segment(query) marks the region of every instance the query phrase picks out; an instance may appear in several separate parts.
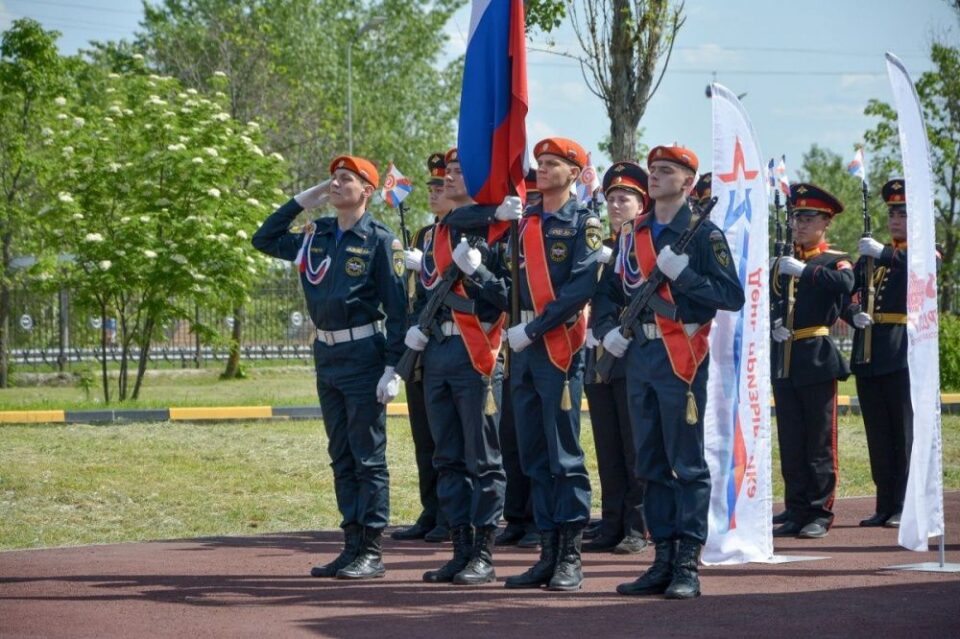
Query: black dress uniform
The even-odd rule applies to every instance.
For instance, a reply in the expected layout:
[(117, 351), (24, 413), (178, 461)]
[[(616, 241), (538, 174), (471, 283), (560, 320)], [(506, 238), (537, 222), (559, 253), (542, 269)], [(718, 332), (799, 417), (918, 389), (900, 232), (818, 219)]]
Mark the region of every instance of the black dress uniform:
[[(783, 380), (772, 374), (781, 464), (785, 485), (786, 521), (774, 531), (774, 536), (822, 537), (833, 522), (832, 508), (838, 476), (837, 443), (837, 380), (845, 380), (850, 374), (848, 365), (829, 334), (829, 329), (839, 317), (844, 300), (853, 290), (854, 274), (849, 255), (831, 249), (824, 243), (807, 251), (797, 246), (794, 257), (806, 263), (800, 278), (781, 276), (778, 261), (772, 270), (771, 303), (777, 309), (783, 297), (793, 295), (794, 305), (785, 325), (793, 334), (783, 345), (772, 343), (771, 369), (777, 372), (789, 349), (789, 359)], [(811, 184), (794, 184), (790, 196), (795, 216), (812, 213), (833, 216), (843, 211), (843, 205), (827, 192)]]
[[(308, 310), (318, 333), (314, 348), (318, 392), (334, 477), (334, 486), (346, 541), (344, 551), (333, 563), (314, 569), (314, 576), (351, 576), (343, 572), (366, 555), (374, 554), (379, 563), (379, 537), (389, 518), (388, 472), (386, 462), (385, 405), (376, 401), (376, 388), (385, 366), (394, 366), (404, 350), (403, 337), (406, 321), (402, 246), (387, 227), (366, 212), (349, 231), (339, 231), (336, 217), (324, 217), (309, 223), (303, 231), (290, 232), (290, 225), (303, 209), (293, 198), (269, 216), (251, 239), (254, 247), (270, 256), (299, 263)], [(363, 159), (339, 157), (331, 166), (331, 175), (343, 159), (347, 168), (357, 173), (357, 165), (374, 171), (371, 184), (378, 181), (371, 163)], [(386, 336), (375, 328), (379, 321), (385, 320)]]
[[(417, 469), (421, 512), (416, 522), (409, 528), (396, 531), (390, 537), (399, 540), (422, 539), (435, 542), (449, 539), (449, 533), (438, 506), (437, 489), (437, 472), (433, 465), (433, 458), (435, 446), (429, 427), (424, 396), (421, 365), (415, 372), (413, 380), (405, 382), (407, 403)], [(427, 183), (431, 186), (442, 186), (445, 173), (444, 153), (434, 153), (428, 159), (428, 168), (431, 176)], [(419, 229), (412, 239), (412, 248), (424, 251), (424, 236), (435, 227), (435, 221)], [(416, 315), (411, 315), (409, 325), (416, 325)], [(416, 272), (412, 272), (413, 277), (416, 278)]]
[[(585, 354), (586, 360), (584, 390), (587, 398), (595, 446), (600, 484), (602, 517), (599, 535), (583, 546), (584, 551), (611, 551), (626, 554), (640, 550), (645, 544), (646, 529), (643, 512), (644, 483), (636, 476), (636, 454), (631, 423), (629, 418), (625, 360), (618, 358), (609, 382), (602, 381), (594, 371), (597, 358), (602, 350), (601, 346), (587, 348)], [(603, 177), (603, 191), (608, 195), (614, 188), (636, 193), (644, 209), (647, 201), (647, 174), (639, 165), (629, 162), (617, 162), (609, 168)], [(619, 233), (618, 229), (611, 229), (611, 236), (603, 241), (612, 254)], [(594, 333), (605, 334), (612, 326), (597, 327), (595, 313), (590, 322)], [(611, 261), (601, 267), (603, 271), (614, 269)]]
[[(903, 506), (913, 434), (913, 415), (907, 357), (906, 310), (908, 267), (906, 242), (894, 242), (886, 245), (874, 264), (873, 286), (875, 291), (870, 332), (871, 354), (868, 362), (861, 361), (855, 356), (851, 362), (851, 369), (856, 378), (857, 393), (866, 433), (872, 478), (876, 486), (876, 506), (874, 515), (860, 522), (860, 526), (878, 526), (897, 521)], [(855, 292), (846, 306), (843, 318), (853, 326), (852, 316), (859, 312), (867, 312), (860, 293), (865, 287), (866, 257), (861, 256), (855, 266)], [(882, 190), (882, 196), (892, 213), (897, 209), (906, 210), (905, 183), (901, 178), (887, 181)], [(867, 331), (855, 329), (853, 354), (862, 353)]]
[[(704, 414), (709, 363), (707, 338), (710, 324), (718, 310), (738, 311), (744, 303), (744, 294), (723, 232), (710, 221), (705, 221), (686, 248), (690, 264), (672, 281), (667, 280), (657, 293), (673, 297), (680, 331), (673, 330), (648, 307), (625, 354), (629, 414), (633, 428), (638, 478), (646, 481), (645, 509), (646, 523), (657, 548), (654, 565), (635, 582), (618, 586), (619, 594), (640, 595), (667, 593), (678, 598), (699, 595), (698, 566), (701, 546), (706, 542), (711, 479), (704, 455)], [(686, 203), (668, 225), (657, 225), (654, 210), (623, 226), (614, 257), (616, 268), (604, 272), (595, 300), (598, 330), (619, 330), (619, 309), (629, 304), (646, 276), (643, 259), (653, 260), (697, 221)], [(699, 163), (693, 152), (680, 146), (657, 147), (650, 151), (648, 165), (669, 161), (696, 172)], [(682, 365), (684, 351), (690, 359)]]

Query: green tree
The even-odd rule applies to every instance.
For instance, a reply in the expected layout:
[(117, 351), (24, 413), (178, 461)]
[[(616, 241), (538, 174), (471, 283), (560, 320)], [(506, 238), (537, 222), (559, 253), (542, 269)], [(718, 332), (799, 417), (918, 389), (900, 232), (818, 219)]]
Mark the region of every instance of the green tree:
[[(935, 69), (922, 74), (916, 83), (929, 139), (935, 192), (935, 207), (938, 240), (942, 243), (943, 259), (940, 275), (940, 304), (943, 309), (952, 308), (958, 273), (957, 252), (960, 241), (960, 142), (960, 49), (936, 43), (931, 47), (931, 59)], [(877, 126), (866, 133), (867, 143), (890, 164), (900, 164), (900, 154), (896, 111), (888, 104), (875, 99), (868, 103), (864, 113), (880, 118)]]
[[(832, 247), (850, 253), (855, 260), (857, 253), (857, 243), (863, 232), (863, 201), (861, 181), (847, 172), (846, 167), (849, 161), (837, 153), (814, 144), (804, 155), (802, 164), (798, 174), (799, 181), (810, 182), (826, 190), (840, 200), (844, 207), (844, 212), (834, 218), (828, 231), (828, 239)], [(880, 190), (891, 174), (887, 163), (872, 158), (868, 155), (867, 160), (868, 172), (868, 207), (874, 237), (883, 242), (888, 241), (886, 208), (880, 196)], [(855, 153), (851, 150), (850, 157)]]
[(49, 246), (44, 241), (50, 218), (43, 213), (48, 198), (44, 182), (49, 176), (57, 174), (62, 163), (59, 156), (52, 152), (49, 130), (57, 107), (53, 102), (64, 82), (65, 67), (56, 49), (57, 32), (44, 30), (35, 20), (22, 19), (14, 22), (11, 28), (3, 33), (0, 48), (0, 245), (2, 253), (2, 272), (0, 276), (0, 388), (9, 385), (9, 321), (11, 313), (11, 295), (14, 288), (24, 284), (29, 273), (12, 269), (13, 259), (19, 255), (30, 255), (46, 249), (56, 252), (57, 246)]
[[(103, 320), (116, 316), (120, 351), (119, 400), (138, 396), (148, 361), (149, 348), (159, 328), (168, 321), (191, 318), (196, 302), (227, 312), (242, 302), (266, 262), (249, 247), (249, 238), (261, 219), (285, 197), (281, 188), (287, 165), (281, 156), (263, 151), (260, 124), (236, 122), (225, 109), (227, 95), (216, 91), (209, 99), (192, 88), (184, 89), (176, 79), (138, 72), (86, 75), (81, 82), (92, 84), (77, 91), (85, 100), (56, 99), (61, 108), (53, 134), (58, 152), (70, 161), (70, 168), (62, 175), (52, 214), (60, 220), (54, 236), (75, 259), (71, 265), (59, 268), (59, 277), (69, 283), (75, 303), (96, 312)], [(135, 345), (140, 351), (132, 393), (128, 368)], [(102, 370), (105, 401), (110, 398), (104, 351)], [(209, 339), (215, 332), (211, 326), (193, 325)], [(50, 272), (57, 267), (48, 260), (36, 268)]]

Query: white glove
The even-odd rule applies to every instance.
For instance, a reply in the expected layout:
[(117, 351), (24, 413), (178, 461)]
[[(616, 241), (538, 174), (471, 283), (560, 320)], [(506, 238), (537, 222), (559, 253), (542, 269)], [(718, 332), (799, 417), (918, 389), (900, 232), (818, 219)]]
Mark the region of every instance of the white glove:
[(672, 246), (667, 246), (657, 255), (657, 265), (662, 273), (671, 280), (676, 280), (684, 269), (689, 265), (689, 256), (686, 254), (678, 254), (674, 251)]
[(532, 341), (528, 336), (525, 330), (527, 323), (521, 323), (508, 329), (507, 334), (507, 338), (511, 349), (515, 352), (520, 352), (530, 345)]
[(865, 257), (879, 258), (881, 255), (884, 247), (881, 243), (870, 237), (862, 237), (858, 243), (858, 252)]
[(470, 246), (464, 237), (454, 250), (452, 256), (454, 261), (461, 271), (468, 276), (473, 274), (481, 264), (481, 254), (479, 250)]
[(376, 394), (378, 403), (387, 404), (397, 397), (399, 393), (400, 383), (400, 377), (394, 371), (394, 366), (387, 366), (377, 385)]
[(600, 345), (600, 341), (596, 338), (592, 328), (588, 328), (586, 334), (586, 339), (585, 346), (588, 348), (593, 348)]
[(600, 249), (598, 257), (598, 262), (605, 264), (609, 264), (613, 254), (613, 249), (603, 244)]
[(805, 263), (793, 257), (788, 256), (780, 259), (780, 273), (784, 275), (795, 277), (800, 277), (802, 274), (805, 267)]
[(868, 313), (864, 312), (859, 312), (852, 316), (853, 325), (858, 329), (864, 329), (874, 323), (873, 319)]
[(620, 332), (619, 328), (615, 328), (607, 333), (604, 337), (602, 343), (607, 352), (617, 358), (622, 358), (625, 354), (632, 340), (627, 338)]
[(521, 217), (523, 209), (522, 203), (519, 197), (515, 196), (506, 196), (501, 204), (497, 208), (495, 212), (495, 218), (500, 221), (513, 221), (517, 220)]
[(778, 326), (772, 330), (772, 336), (773, 340), (777, 343), (781, 343), (786, 341), (790, 339), (792, 334), (791, 330), (783, 326)]
[(404, 250), (404, 260), (405, 268), (412, 271), (420, 272), (422, 265), (422, 251), (416, 248)]
[(328, 179), (294, 196), (294, 198), (300, 206), (307, 210), (321, 207), (329, 200), (329, 189), (332, 179)]
[(415, 351), (423, 351), (426, 347), (430, 339), (418, 328), (420, 327), (416, 325), (409, 328), (405, 337), (404, 342), (407, 347)]

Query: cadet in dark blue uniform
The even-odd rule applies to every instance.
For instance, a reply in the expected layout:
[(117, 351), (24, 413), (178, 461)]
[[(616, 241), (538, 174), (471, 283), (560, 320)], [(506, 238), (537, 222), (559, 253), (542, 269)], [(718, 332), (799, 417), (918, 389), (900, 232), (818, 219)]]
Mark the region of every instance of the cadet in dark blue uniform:
[[(406, 540), (423, 539), (430, 542), (441, 542), (449, 539), (449, 531), (438, 506), (437, 487), (437, 472), (433, 465), (434, 443), (429, 427), (425, 403), (422, 376), (422, 365), (415, 371), (413, 381), (406, 382), (406, 396), (418, 474), (418, 482), (422, 511), (413, 526), (393, 532), (391, 537), (396, 540)], [(430, 177), (427, 183), (429, 191), (429, 206), (434, 217), (434, 221), (418, 230), (414, 235), (411, 246), (405, 253), (405, 265), (413, 274), (415, 283), (420, 271), (425, 238), (434, 228), (437, 221), (449, 212), (450, 206), (444, 194), (445, 161), (443, 153), (434, 153), (427, 160)], [(410, 325), (416, 324), (416, 316), (411, 313)]]
[(616, 266), (604, 273), (594, 304), (598, 327), (618, 325), (617, 314), (656, 266), (670, 280), (657, 291), (664, 300), (676, 305), (678, 319), (672, 320), (647, 310), (632, 340), (626, 339), (618, 326), (602, 335), (602, 346), (614, 356), (626, 358), (626, 382), (637, 457), (637, 476), (647, 483), (644, 507), (647, 525), (657, 548), (653, 565), (636, 581), (618, 586), (617, 591), (625, 595), (665, 594), (670, 598), (684, 599), (700, 596), (698, 568), (701, 547), (705, 543), (710, 492), (709, 470), (704, 457), (703, 419), (708, 371), (708, 333), (717, 310), (739, 310), (745, 298), (723, 232), (707, 220), (681, 255), (671, 246), (695, 220), (685, 198), (694, 188), (699, 161), (693, 152), (681, 146), (658, 146), (648, 154), (649, 194), (654, 201), (652, 211), (623, 226), (614, 258)]
[[(297, 262), (310, 315), (318, 331), (314, 347), (318, 391), (334, 477), (337, 504), (343, 518), (344, 549), (333, 562), (312, 569), (312, 576), (360, 579), (384, 576), (380, 539), (389, 517), (388, 473), (386, 463), (385, 405), (399, 393), (399, 378), (392, 369), (402, 353), (406, 317), (402, 245), (387, 228), (366, 212), (366, 207), (380, 180), (374, 164), (362, 158), (339, 156), (330, 165), (331, 179), (302, 193), (275, 211), (252, 237), (254, 248), (274, 257)], [(328, 200), (337, 214), (308, 223), (301, 232), (290, 232), (290, 225), (301, 211), (319, 206)], [(385, 319), (386, 336), (377, 330), (376, 322)]]
[(842, 252), (830, 250), (826, 240), (826, 232), (833, 217), (843, 211), (843, 205), (828, 192), (811, 184), (797, 184), (792, 187), (790, 199), (794, 210), (795, 257), (779, 258), (772, 269), (771, 303), (776, 306), (783, 297), (794, 300), (785, 324), (773, 327), (772, 370), (777, 372), (782, 358), (786, 377), (772, 380), (782, 472), (784, 477), (786, 510), (773, 520), (781, 525), (772, 532), (775, 537), (794, 536), (817, 539), (826, 536), (833, 519), (832, 507), (838, 478), (837, 447), (837, 380), (845, 380), (850, 374), (848, 365), (829, 335), (829, 329), (839, 317), (844, 301), (853, 291), (854, 273), (850, 258)]
[[(492, 554), (496, 530), (502, 513), (505, 482), (498, 433), (498, 414), (503, 374), (499, 354), (508, 301), (508, 279), (501, 253), (485, 247), (485, 237), (452, 229), (441, 219), (427, 235), (418, 285), (415, 313), (425, 305), (448, 268), (460, 269), (460, 278), (450, 292), (472, 308), (461, 311), (446, 305), (429, 328), (429, 338), (418, 325), (407, 330), (406, 347), (422, 352), (424, 388), (429, 425), (435, 442), (434, 464), (438, 472), (438, 491), (440, 506), (450, 526), (454, 554), (446, 564), (423, 575), (424, 581), (435, 583), (449, 582), (466, 585), (483, 584), (495, 579)], [(465, 187), (456, 148), (446, 154), (445, 196), (452, 207), (473, 204)]]
[[(628, 409), (625, 364), (624, 359), (619, 359), (609, 382), (604, 382), (595, 374), (594, 367), (602, 349), (594, 336), (597, 328), (595, 314), (591, 319), (592, 328), (588, 331), (584, 390), (587, 397), (596, 452), (601, 491), (602, 519), (598, 536), (583, 545), (584, 552), (612, 551), (616, 554), (634, 554), (646, 547), (643, 507), (644, 483), (637, 478), (635, 449)], [(623, 223), (632, 220), (647, 207), (647, 175), (643, 168), (633, 162), (616, 162), (608, 170), (602, 178), (611, 234), (604, 242), (604, 263), (609, 259)], [(605, 334), (612, 326), (600, 327), (600, 333)], [(602, 270), (613, 269), (611, 261), (603, 266)]]
[[(855, 327), (853, 353), (860, 353), (870, 326), (870, 361), (851, 360), (851, 369), (856, 378), (857, 393), (866, 433), (872, 477), (876, 487), (876, 505), (874, 514), (860, 522), (860, 526), (899, 526), (905, 493), (913, 435), (913, 415), (907, 354), (907, 214), (904, 179), (892, 179), (882, 187), (882, 196), (888, 207), (888, 227), (892, 242), (885, 245), (872, 238), (862, 238), (859, 243), (860, 257), (855, 266), (855, 293), (845, 306), (843, 318)], [(873, 287), (876, 292), (869, 310), (860, 298), (860, 293), (865, 287), (866, 261), (869, 257), (874, 259)]]

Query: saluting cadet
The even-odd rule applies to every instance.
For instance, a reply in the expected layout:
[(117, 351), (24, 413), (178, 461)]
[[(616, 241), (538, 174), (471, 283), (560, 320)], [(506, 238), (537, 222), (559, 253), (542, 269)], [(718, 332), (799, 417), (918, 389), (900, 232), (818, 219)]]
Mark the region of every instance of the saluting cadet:
[[(378, 171), (368, 159), (340, 155), (330, 163), (330, 179), (297, 195), (267, 218), (251, 239), (254, 247), (270, 256), (297, 262), (307, 303), (317, 336), (314, 346), (318, 393), (327, 437), (338, 507), (343, 519), (344, 549), (333, 562), (312, 568), (311, 576), (350, 579), (381, 577), (385, 574), (381, 553), (381, 534), (389, 519), (388, 471), (386, 464), (385, 406), (399, 393), (399, 379), (393, 368), (402, 353), (406, 315), (403, 281), (404, 268), (402, 243), (365, 209), (379, 184)], [(301, 211), (317, 208), (329, 200), (337, 215), (315, 219), (298, 232), (291, 232), (290, 225)], [(377, 328), (376, 322), (385, 319), (386, 337)]]
[[(602, 518), (598, 536), (583, 545), (584, 552), (611, 551), (616, 554), (635, 554), (646, 546), (643, 507), (644, 484), (636, 477), (636, 455), (628, 408), (624, 360), (619, 358), (608, 383), (602, 381), (593, 370), (601, 348), (594, 335), (596, 327), (594, 314), (588, 331), (584, 390), (587, 397), (596, 452), (601, 491)], [(608, 169), (602, 178), (611, 234), (605, 239), (603, 253), (609, 259), (623, 223), (632, 220), (644, 210), (648, 203), (646, 171), (634, 162), (616, 162)], [(614, 267), (612, 261), (601, 267), (605, 271)], [(612, 327), (601, 327), (602, 334)]]
[[(423, 352), (424, 391), (429, 425), (435, 443), (434, 464), (438, 472), (439, 505), (450, 525), (454, 556), (439, 569), (426, 572), (422, 580), (433, 583), (480, 584), (495, 580), (492, 551), (502, 510), (505, 484), (498, 433), (503, 366), (499, 354), (507, 308), (509, 280), (501, 251), (484, 246), (485, 235), (462, 233), (440, 220), (425, 236), (423, 258), (417, 290), (416, 311), (424, 306), (449, 268), (459, 269), (460, 275), (450, 292), (463, 302), (461, 310), (445, 304), (427, 336), (418, 324), (410, 327), (404, 340), (408, 348)], [(472, 204), (465, 185), (456, 148), (446, 153), (445, 195), (452, 207)]]
[[(496, 545), (500, 546), (515, 545), (522, 548), (539, 548), (540, 536), (533, 518), (530, 481), (521, 468), (509, 382), (503, 386), (503, 399), (501, 404), (500, 437), (504, 470), (506, 474), (506, 486), (503, 515), (506, 525), (503, 531), (496, 537)], [(541, 201), (541, 195), (536, 184), (536, 169), (530, 168), (525, 178), (525, 183), (527, 196), (526, 206), (535, 206)]]
[(781, 466), (785, 487), (785, 511), (774, 517), (774, 537), (798, 536), (804, 538), (820, 538), (826, 536), (834, 518), (832, 509), (838, 477), (837, 442), (837, 379), (845, 380), (850, 374), (848, 365), (829, 334), (829, 329), (839, 317), (846, 296), (851, 294), (854, 284), (854, 271), (848, 254), (830, 249), (826, 241), (826, 232), (834, 216), (843, 211), (843, 205), (830, 193), (812, 184), (793, 184), (790, 199), (793, 208), (795, 255), (777, 259), (772, 270), (771, 303), (776, 306), (783, 297), (794, 301), (784, 323), (773, 327), (772, 370), (777, 372), (782, 359), (785, 378), (772, 381), (774, 395)]
[[(666, 594), (668, 598), (684, 599), (700, 596), (698, 569), (701, 548), (706, 539), (710, 488), (709, 470), (705, 460), (703, 420), (709, 363), (708, 339), (711, 323), (718, 310), (738, 311), (744, 303), (744, 295), (723, 232), (708, 220), (697, 231), (684, 253), (677, 254), (672, 244), (696, 221), (686, 199), (695, 186), (699, 160), (691, 150), (677, 145), (656, 147), (648, 154), (649, 195), (654, 202), (651, 211), (623, 225), (614, 257), (616, 268), (605, 271), (594, 303), (598, 334), (606, 351), (626, 361), (626, 385), (635, 446), (638, 477), (646, 482), (645, 511), (647, 527), (655, 544), (655, 558), (651, 567), (634, 582), (618, 585), (617, 592), (624, 595)], [(618, 324), (619, 310), (628, 304), (656, 266), (667, 278), (656, 294), (678, 311), (674, 320), (646, 308), (632, 338), (626, 338)]]
[[(438, 506), (437, 489), (437, 472), (433, 465), (434, 443), (428, 424), (422, 378), (422, 365), (414, 373), (413, 381), (405, 382), (407, 402), (417, 468), (420, 499), (422, 510), (415, 523), (410, 527), (394, 531), (390, 536), (396, 540), (406, 540), (423, 539), (429, 542), (441, 542), (449, 539), (449, 532)], [(419, 229), (414, 235), (411, 247), (405, 251), (405, 264), (407, 269), (413, 273), (415, 282), (421, 267), (425, 236), (433, 230), (437, 221), (449, 212), (451, 206), (444, 195), (445, 155), (438, 152), (430, 155), (427, 162), (430, 175), (428, 182), (428, 202), (434, 221)], [(416, 324), (416, 315), (411, 314), (409, 325)]]
[[(860, 257), (855, 266), (855, 292), (844, 310), (844, 319), (855, 327), (853, 353), (861, 353), (870, 326), (870, 358), (868, 362), (851, 360), (851, 369), (856, 378), (857, 393), (865, 427), (872, 477), (876, 487), (876, 513), (860, 522), (860, 527), (899, 526), (906, 488), (913, 434), (913, 415), (907, 354), (907, 215), (905, 185), (904, 179), (892, 179), (882, 187), (882, 196), (888, 208), (888, 226), (891, 242), (885, 245), (872, 238), (862, 238), (859, 243)], [(871, 309), (867, 308), (859, 293), (865, 288), (866, 258), (874, 258), (873, 287), (875, 291)]]

